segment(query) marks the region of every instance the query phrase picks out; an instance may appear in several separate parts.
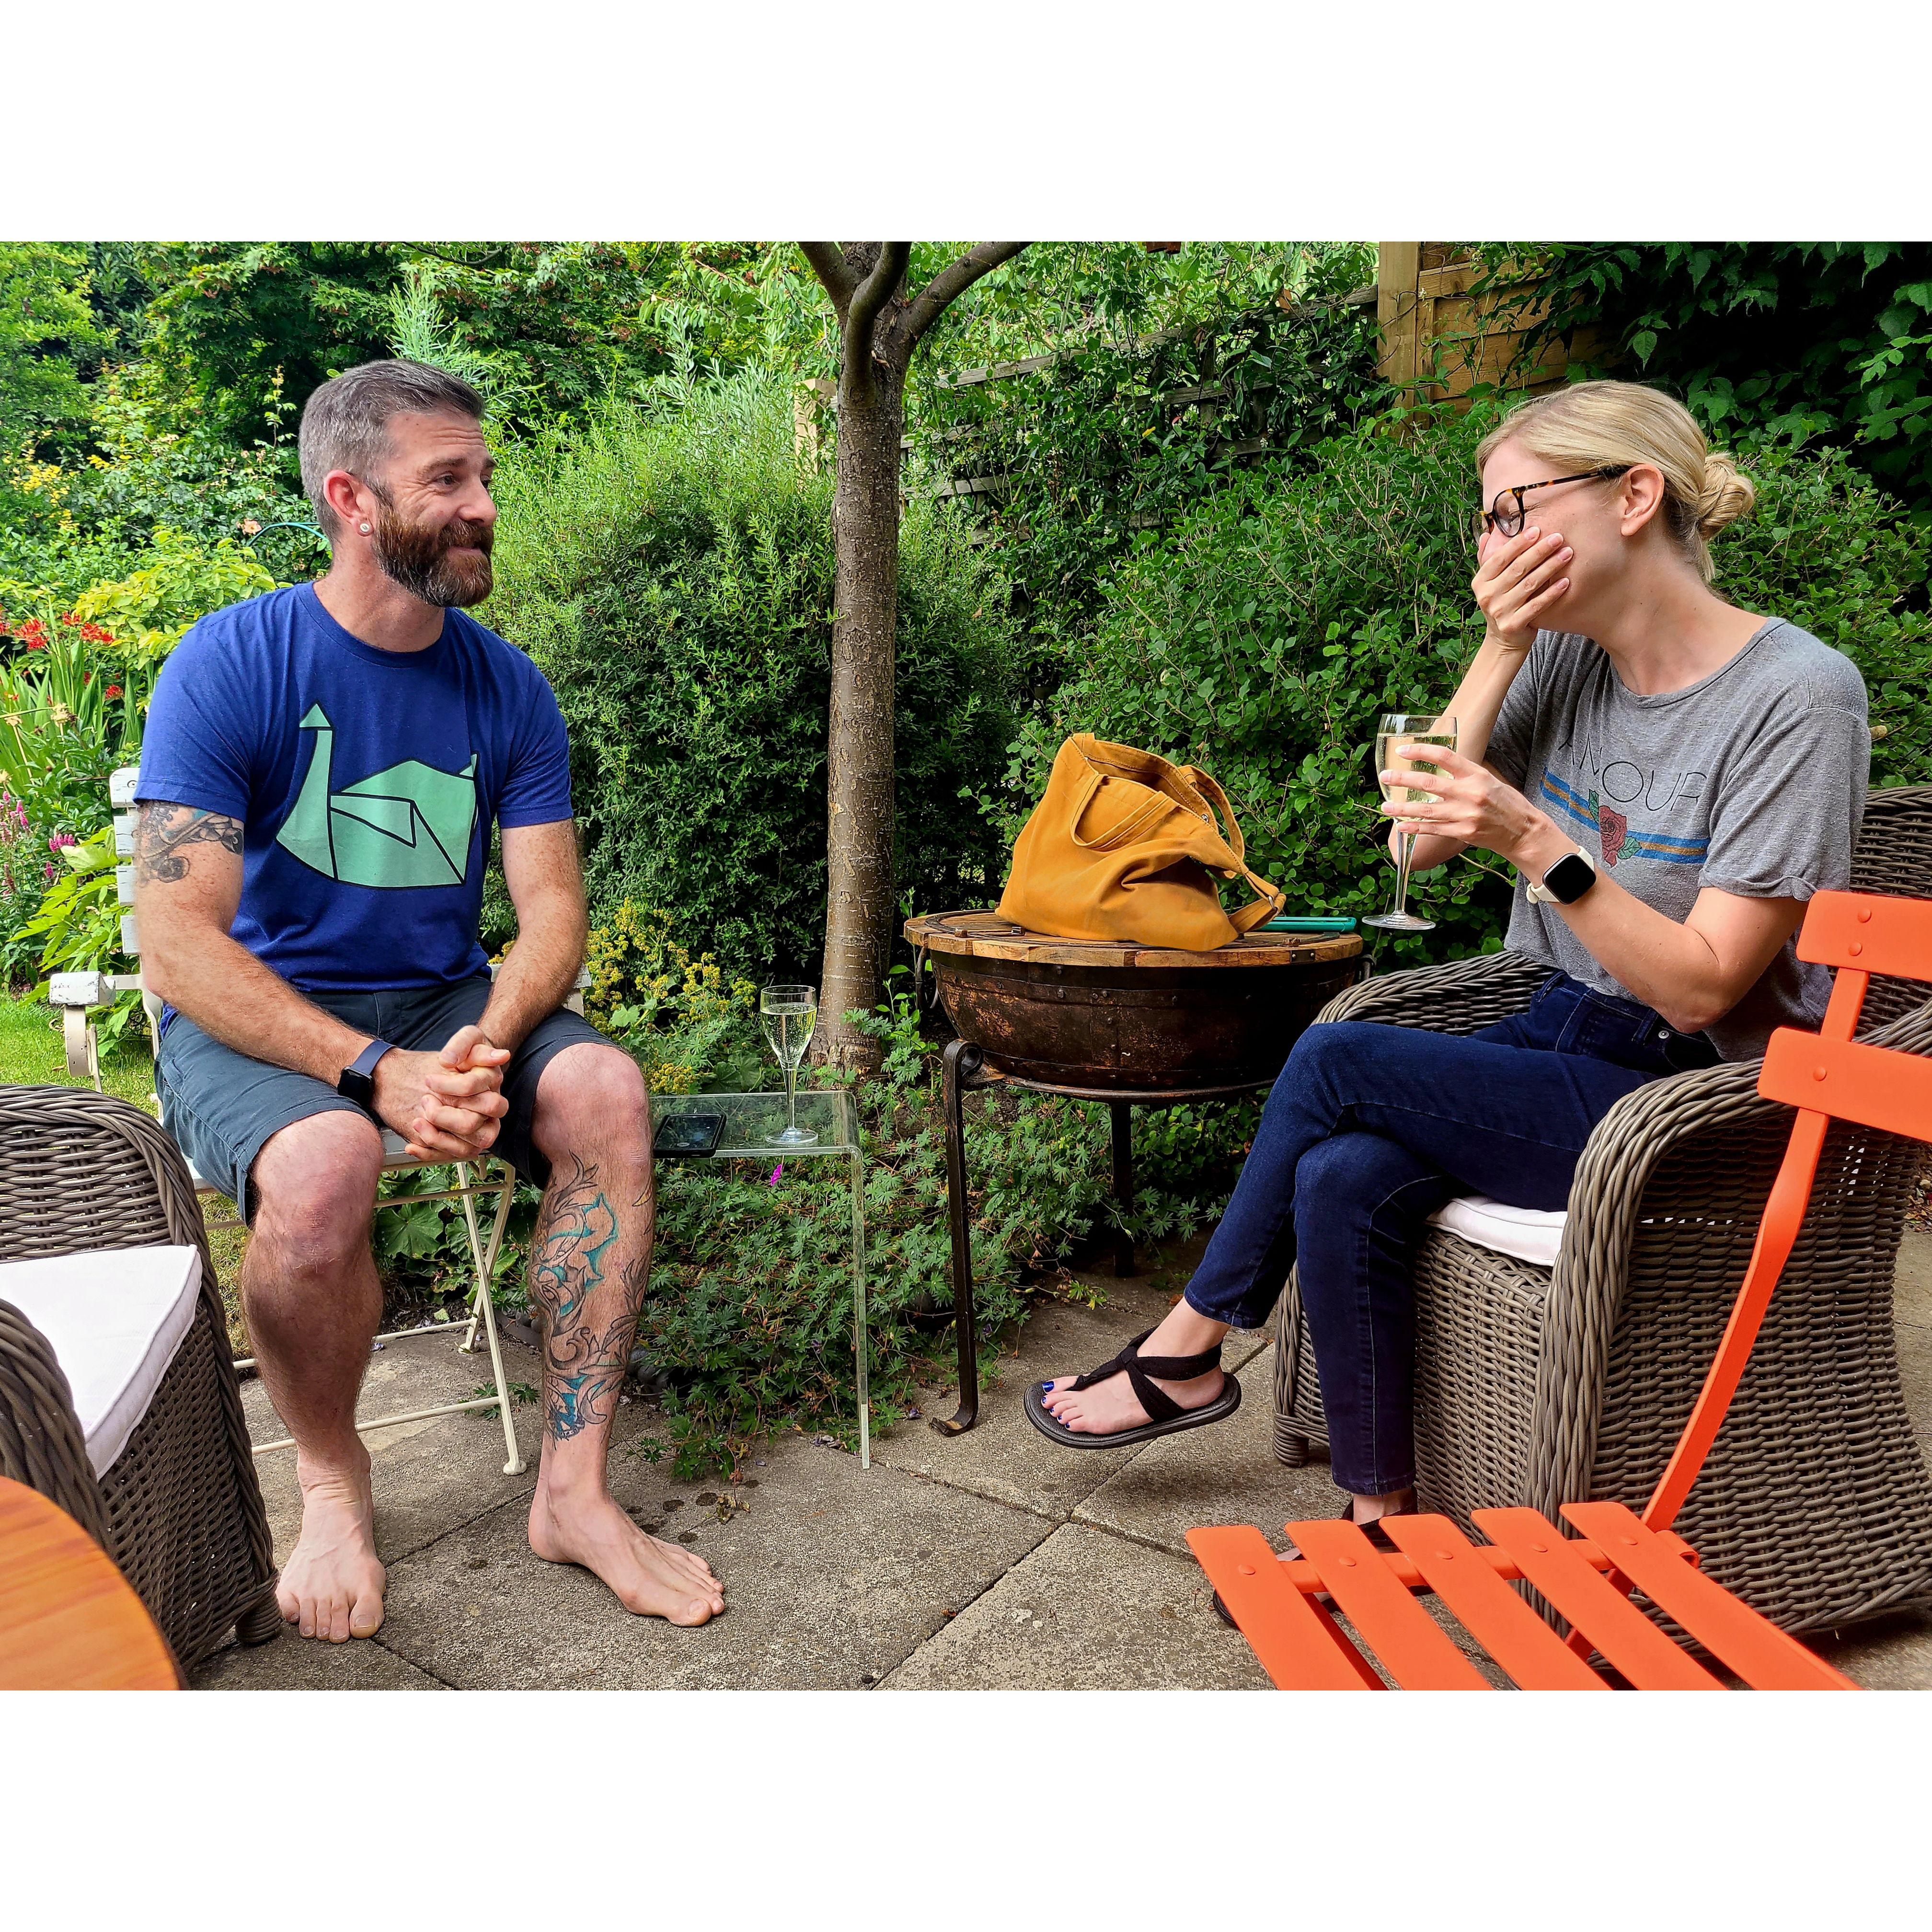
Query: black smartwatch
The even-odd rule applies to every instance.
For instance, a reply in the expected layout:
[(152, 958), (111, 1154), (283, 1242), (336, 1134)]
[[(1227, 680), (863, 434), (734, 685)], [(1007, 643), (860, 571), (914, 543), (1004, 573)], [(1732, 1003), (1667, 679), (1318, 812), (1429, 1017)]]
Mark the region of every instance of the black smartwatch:
[(1580, 848), (1566, 854), (1548, 868), (1540, 884), (1530, 884), (1527, 887), (1527, 897), (1534, 902), (1573, 904), (1585, 895), (1596, 883), (1598, 875), (1594, 862)]
[(373, 1040), (349, 1066), (343, 1070), (337, 1082), (336, 1093), (363, 1108), (380, 1126), (382, 1124), (376, 1111), (374, 1072), (379, 1060), (393, 1049), (392, 1044), (379, 1038)]

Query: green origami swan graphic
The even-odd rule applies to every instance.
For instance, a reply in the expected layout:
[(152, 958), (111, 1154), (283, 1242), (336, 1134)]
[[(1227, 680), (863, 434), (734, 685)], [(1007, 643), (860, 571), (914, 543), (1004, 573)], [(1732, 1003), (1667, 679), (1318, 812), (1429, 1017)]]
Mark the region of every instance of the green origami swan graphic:
[(277, 842), (312, 869), (344, 883), (381, 890), (460, 884), (464, 881), (477, 807), (475, 754), (461, 773), (451, 774), (413, 760), (405, 760), (332, 794), (329, 788), (334, 730), (319, 704), (302, 717), (298, 728), (316, 734), (308, 770), (294, 807), (277, 835)]

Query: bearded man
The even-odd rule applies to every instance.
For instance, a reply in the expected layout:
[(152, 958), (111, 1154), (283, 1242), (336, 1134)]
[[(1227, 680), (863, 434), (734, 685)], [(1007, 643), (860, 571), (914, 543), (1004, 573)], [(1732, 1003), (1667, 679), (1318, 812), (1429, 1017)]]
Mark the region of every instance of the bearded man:
[[(282, 1613), (306, 1635), (337, 1641), (373, 1634), (383, 1615), (368, 1454), (355, 1428), (356, 1402), (382, 1307), (369, 1239), (386, 1126), (420, 1158), (472, 1161), (494, 1151), (546, 1190), (531, 1250), (530, 1296), (544, 1317), (544, 1436), (528, 1534), (538, 1557), (590, 1568), (632, 1611), (700, 1624), (724, 1606), (720, 1586), (701, 1560), (640, 1532), (610, 1496), (604, 1468), (610, 1425), (649, 1271), (654, 1220), (649, 1100), (636, 1064), (562, 1004), (575, 981), (586, 932), (562, 718), (545, 679), (521, 652), (463, 613), (489, 594), (495, 518), (482, 398), (450, 374), (393, 360), (353, 368), (310, 395), (299, 429), (302, 480), (332, 552), (326, 574), (204, 617), (180, 642), (159, 677), (142, 746), (135, 856), (146, 981), (166, 1001), (156, 1076), (164, 1124), (201, 1172), (232, 1196), (251, 1230), (241, 1290), (265, 1386), (296, 1442), (304, 1521), (278, 1584)], [(493, 820), (519, 938), (493, 980), (478, 934)]]

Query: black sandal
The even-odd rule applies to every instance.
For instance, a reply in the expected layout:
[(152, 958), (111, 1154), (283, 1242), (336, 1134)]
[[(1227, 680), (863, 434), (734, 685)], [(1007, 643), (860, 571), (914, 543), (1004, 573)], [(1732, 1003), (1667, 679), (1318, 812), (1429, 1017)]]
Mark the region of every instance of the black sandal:
[[(1358, 1526), (1374, 1547), (1388, 1553), (1398, 1553), (1397, 1546), (1382, 1526), (1384, 1518), (1379, 1517), (1369, 1523)], [(1239, 1629), (1238, 1624), (1227, 1609), (1218, 1592), (1213, 1593), (1211, 1605), (1215, 1614), (1231, 1628)], [(1338, 1520), (1352, 1521), (1352, 1498), (1346, 1504)], [(1412, 1510), (1385, 1511), (1384, 1516), (1414, 1514)], [(1297, 1560), (1284, 1556), (1279, 1561)]]
[(1042, 1434), (1064, 1447), (1076, 1449), (1102, 1449), (1134, 1444), (1172, 1432), (1220, 1421), (1232, 1414), (1240, 1406), (1242, 1387), (1233, 1375), (1224, 1373), (1224, 1388), (1211, 1402), (1195, 1408), (1184, 1408), (1154, 1384), (1152, 1376), (1169, 1381), (1192, 1380), (1220, 1366), (1221, 1345), (1186, 1358), (1150, 1358), (1138, 1354), (1139, 1346), (1154, 1332), (1151, 1329), (1134, 1338), (1109, 1362), (1076, 1378), (1071, 1388), (1079, 1391), (1118, 1373), (1124, 1373), (1150, 1419), (1147, 1423), (1108, 1434), (1077, 1432), (1064, 1426), (1045, 1408), (1043, 1398), (1052, 1383), (1030, 1384), (1023, 1400), (1027, 1418)]

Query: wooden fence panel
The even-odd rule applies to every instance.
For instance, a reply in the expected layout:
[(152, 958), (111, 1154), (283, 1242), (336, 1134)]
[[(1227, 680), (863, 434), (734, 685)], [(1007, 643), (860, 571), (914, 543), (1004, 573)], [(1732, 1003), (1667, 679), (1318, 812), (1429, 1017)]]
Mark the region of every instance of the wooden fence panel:
[[(1510, 391), (1540, 394), (1563, 383), (1570, 358), (1560, 343), (1548, 344), (1528, 367), (1516, 367), (1523, 337), (1546, 311), (1540, 305), (1517, 310), (1496, 292), (1478, 297), (1470, 291), (1483, 272), (1463, 244), (1384, 242), (1378, 244), (1377, 308), (1382, 338), (1381, 373), (1415, 401), (1457, 401), (1478, 382), (1496, 384)], [(1579, 352), (1588, 354), (1588, 344), (1579, 340)]]

